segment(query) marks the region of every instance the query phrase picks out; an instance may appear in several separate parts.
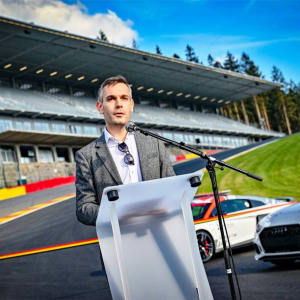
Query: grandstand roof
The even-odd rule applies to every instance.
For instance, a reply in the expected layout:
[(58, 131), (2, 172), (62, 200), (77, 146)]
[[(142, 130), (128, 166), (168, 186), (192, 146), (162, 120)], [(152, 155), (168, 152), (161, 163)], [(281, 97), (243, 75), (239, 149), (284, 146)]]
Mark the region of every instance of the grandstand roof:
[(112, 75), (121, 74), (127, 78), (132, 87), (135, 97), (140, 96), (144, 98), (174, 99), (184, 102), (191, 102), (218, 107), (253, 96), (268, 90), (280, 87), (280, 85), (259, 78), (210, 67), (150, 53), (72, 34), (0, 17), (0, 77), (11, 78), (35, 82), (43, 82), (50, 85), (71, 86), (75, 88), (96, 89), (103, 80)]

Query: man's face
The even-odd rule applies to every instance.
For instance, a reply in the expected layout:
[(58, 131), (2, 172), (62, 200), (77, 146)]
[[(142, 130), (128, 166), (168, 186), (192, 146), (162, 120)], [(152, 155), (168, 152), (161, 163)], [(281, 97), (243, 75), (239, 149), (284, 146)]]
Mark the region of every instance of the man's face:
[(97, 102), (96, 106), (99, 112), (104, 115), (105, 120), (107, 127), (119, 125), (125, 125), (129, 122), (132, 111), (133, 113), (134, 102), (132, 98), (131, 100), (129, 88), (123, 83), (117, 83), (117, 84), (105, 86), (103, 90), (103, 102)]

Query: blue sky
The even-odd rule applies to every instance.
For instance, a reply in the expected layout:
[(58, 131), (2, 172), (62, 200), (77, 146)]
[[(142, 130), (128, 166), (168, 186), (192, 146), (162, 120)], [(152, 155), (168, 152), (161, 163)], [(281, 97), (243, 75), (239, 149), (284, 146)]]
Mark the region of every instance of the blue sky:
[(187, 43), (192, 46), (203, 63), (207, 65), (207, 57), (209, 53), (216, 59), (223, 60), (228, 50), (238, 58), (244, 50), (260, 68), (267, 79), (270, 79), (272, 66), (276, 65), (283, 73), (287, 81), (291, 79), (300, 84), (300, 1), (258, 1), (252, 0), (246, 1), (204, 1), (107, 1), (95, 1), (81, 0), (82, 4), (86, 6), (89, 14), (111, 10), (124, 20), (130, 19), (133, 23), (132, 28), (138, 32), (138, 44), (141, 50), (155, 52), (155, 45), (159, 46), (164, 55), (172, 56), (175, 52), (185, 59), (185, 50)]
[[(224, 0), (189, 0), (173, 1), (169, 0), (153, 1), (146, 0), (142, 1), (118, 0), (107, 1), (87, 0), (20, 0), (0, 0), (0, 7), (4, 15), (27, 21), (33, 21), (37, 24), (93, 37), (100, 28), (104, 30), (110, 40), (127, 46), (131, 44), (132, 38), (136, 38), (140, 50), (148, 51), (154, 53), (157, 44), (164, 55), (171, 56), (175, 53), (179, 54), (181, 58), (185, 60), (185, 49), (187, 44), (191, 45), (202, 62), (207, 66), (207, 57), (210, 53), (213, 58), (222, 62), (228, 50), (235, 56), (239, 58), (244, 50), (259, 67), (266, 79), (270, 79), (272, 65), (276, 66), (282, 71), (286, 81), (293, 80), (300, 84), (300, 0), (267, 1), (251, 0), (228, 1)], [(41, 14), (42, 7), (47, 14)], [(22, 4), (24, 9), (19, 9)], [(55, 3), (56, 9), (52, 9)]]

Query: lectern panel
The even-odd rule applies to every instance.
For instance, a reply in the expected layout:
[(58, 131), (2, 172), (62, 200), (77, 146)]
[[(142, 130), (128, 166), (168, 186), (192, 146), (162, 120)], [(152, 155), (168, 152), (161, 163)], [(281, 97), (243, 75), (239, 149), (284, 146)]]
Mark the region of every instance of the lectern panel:
[[(112, 293), (114, 299), (190, 299), (213, 299), (199, 253), (190, 205), (197, 189), (190, 186), (189, 177), (198, 176), (202, 179), (203, 173), (199, 172), (191, 174), (107, 188), (104, 192), (97, 221), (97, 232)], [(119, 194), (119, 199), (112, 202), (108, 201), (107, 193), (112, 190), (117, 190)]]

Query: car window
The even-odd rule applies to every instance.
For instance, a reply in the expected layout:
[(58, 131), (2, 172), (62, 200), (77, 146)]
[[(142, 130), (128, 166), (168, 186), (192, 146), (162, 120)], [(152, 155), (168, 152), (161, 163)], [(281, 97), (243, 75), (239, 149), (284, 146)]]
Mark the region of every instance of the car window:
[(210, 205), (210, 203), (204, 203), (202, 204), (192, 205), (192, 209), (193, 219), (195, 220), (199, 220), (203, 218)]
[[(238, 199), (234, 200), (229, 200), (221, 202), (222, 211), (227, 214), (243, 210), (251, 208), (251, 206), (248, 200), (241, 199)], [(211, 214), (211, 217), (213, 217), (217, 216), (217, 211), (215, 207)]]
[(250, 200), (252, 207), (256, 207), (265, 205), (265, 203), (261, 201), (257, 200)]

